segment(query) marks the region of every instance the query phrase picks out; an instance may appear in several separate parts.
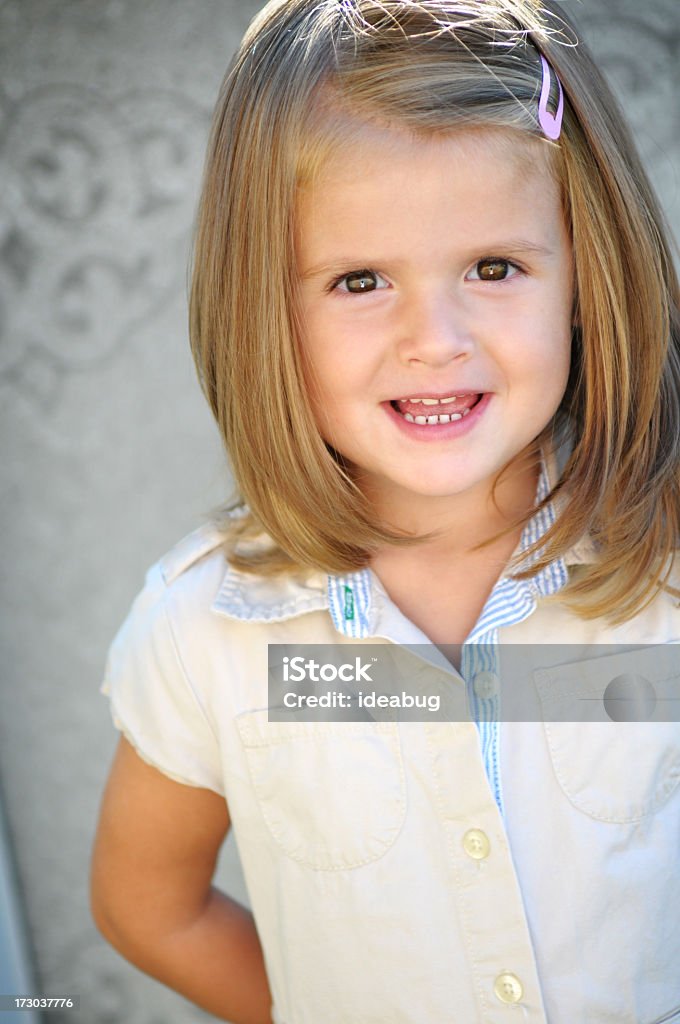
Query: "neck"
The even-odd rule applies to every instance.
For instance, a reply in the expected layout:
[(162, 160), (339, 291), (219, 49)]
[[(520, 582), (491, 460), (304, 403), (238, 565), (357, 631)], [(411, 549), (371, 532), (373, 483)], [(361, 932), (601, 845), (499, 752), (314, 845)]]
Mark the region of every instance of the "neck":
[(393, 601), (445, 654), (454, 665), (458, 665), (458, 649), (473, 628), (495, 583), (506, 567), (520, 540), (522, 526), (517, 524), (534, 506), (538, 469), (535, 460), (531, 467), (507, 473), (496, 489), (458, 495), (448, 499), (422, 500), (395, 501), (389, 505), (389, 525), (421, 534), (430, 532), (435, 535), (413, 546), (386, 545), (372, 558), (371, 566)]

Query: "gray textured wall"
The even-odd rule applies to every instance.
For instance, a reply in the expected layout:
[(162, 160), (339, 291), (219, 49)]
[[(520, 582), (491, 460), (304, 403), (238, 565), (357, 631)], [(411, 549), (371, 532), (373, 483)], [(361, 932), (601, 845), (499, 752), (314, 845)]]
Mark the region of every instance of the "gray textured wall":
[[(41, 983), (45, 992), (81, 994), (81, 1012), (51, 1015), (51, 1022), (162, 1024), (206, 1020), (204, 1015), (125, 964), (98, 938), (87, 914), (87, 865), (98, 800), (116, 738), (98, 689), (106, 648), (141, 581), (144, 569), (226, 494), (228, 481), (216, 435), (194, 380), (186, 339), (185, 274), (189, 235), (209, 114), (226, 62), (256, 5), (249, 0), (5, 0), (0, 5), (0, 424), (3, 441), (2, 678), (0, 684), (0, 774)], [(587, 39), (600, 56), (632, 120), (642, 152), (677, 236), (680, 232), (680, 2), (670, 0), (583, 0), (576, 8)], [(239, 894), (242, 889), (230, 845), (223, 856), (221, 879)]]

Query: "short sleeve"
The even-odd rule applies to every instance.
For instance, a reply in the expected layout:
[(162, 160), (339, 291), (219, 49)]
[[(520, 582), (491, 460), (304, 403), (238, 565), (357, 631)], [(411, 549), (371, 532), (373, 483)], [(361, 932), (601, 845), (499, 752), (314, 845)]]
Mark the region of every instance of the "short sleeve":
[(109, 652), (101, 692), (109, 697), (114, 723), (145, 761), (174, 780), (184, 784), (211, 789), (223, 796), (224, 791), (218, 742), (201, 702), (193, 681), (188, 679), (181, 661), (168, 609), (167, 589), (159, 570), (156, 566), (148, 573), (146, 583), (114, 639)]

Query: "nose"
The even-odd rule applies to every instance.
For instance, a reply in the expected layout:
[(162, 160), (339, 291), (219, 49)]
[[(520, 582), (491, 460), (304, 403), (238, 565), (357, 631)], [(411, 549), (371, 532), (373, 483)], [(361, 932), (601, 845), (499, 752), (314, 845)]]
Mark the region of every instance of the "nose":
[(419, 363), (431, 366), (443, 366), (453, 361), (466, 361), (474, 352), (474, 341), (468, 319), (461, 303), (451, 291), (441, 288), (410, 298), (401, 323), (399, 350), (400, 359), (407, 364)]

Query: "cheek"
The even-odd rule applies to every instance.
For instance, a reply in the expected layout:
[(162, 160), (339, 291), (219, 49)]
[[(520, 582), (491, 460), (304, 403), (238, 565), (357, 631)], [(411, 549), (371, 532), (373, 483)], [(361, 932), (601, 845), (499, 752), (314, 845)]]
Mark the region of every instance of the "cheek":
[(558, 392), (562, 395), (566, 387), (571, 365), (571, 330), (551, 340), (550, 344), (545, 345), (540, 354), (537, 355), (537, 378), (542, 378), (545, 383), (546, 391), (552, 395)]
[(547, 402), (556, 410), (561, 403), (567, 388), (571, 367), (572, 333), (570, 329), (562, 334), (546, 351), (543, 375), (546, 385), (545, 390)]
[(321, 318), (312, 310), (303, 308), (301, 317), (302, 325), (299, 336), (299, 348), (305, 381), (309, 394), (313, 395), (319, 390), (320, 384), (325, 375), (325, 369), (329, 355), (332, 351), (331, 339), (327, 337)]
[(364, 390), (374, 382), (381, 364), (381, 340), (379, 330), (369, 327), (357, 317), (349, 318), (341, 316), (313, 315), (307, 318), (306, 327), (301, 340), (301, 350), (309, 387), (317, 393), (325, 392), (329, 395), (336, 395), (339, 399), (356, 392), (360, 384)]
[(310, 401), (314, 410), (319, 406), (327, 407), (338, 393), (341, 376), (340, 370), (337, 360), (337, 354), (332, 345), (328, 343), (330, 339), (307, 338), (303, 341), (302, 350), (304, 378)]
[(343, 398), (349, 385), (348, 360), (340, 338), (336, 337), (328, 325), (323, 323), (320, 318), (308, 317), (300, 341), (300, 350), (305, 386), (310, 408), (320, 434), (327, 442), (332, 443), (336, 423), (343, 404)]
[(521, 389), (526, 404), (532, 406), (536, 412), (553, 414), (561, 402), (567, 387), (571, 367), (572, 327), (566, 324), (557, 329), (554, 318), (548, 317), (538, 323), (534, 320), (533, 325), (527, 325), (527, 332), (522, 339), (521, 329), (517, 337), (518, 347), (507, 366), (509, 375), (515, 386)]
[(572, 356), (572, 350), (574, 329), (571, 320), (571, 315), (567, 321), (566, 317), (561, 331), (556, 338), (553, 350), (556, 372), (560, 371), (565, 378), (565, 383), (570, 371)]
[(545, 372), (554, 377), (570, 365), (572, 334), (573, 330), (571, 312), (571, 304), (567, 305), (562, 296), (558, 294), (553, 302), (549, 302), (536, 313), (532, 334), (533, 357)]

